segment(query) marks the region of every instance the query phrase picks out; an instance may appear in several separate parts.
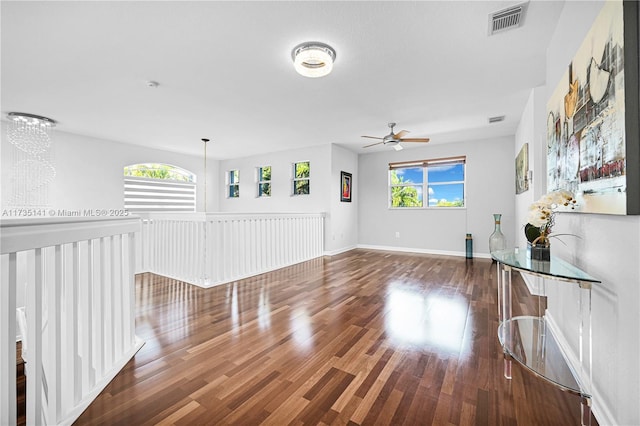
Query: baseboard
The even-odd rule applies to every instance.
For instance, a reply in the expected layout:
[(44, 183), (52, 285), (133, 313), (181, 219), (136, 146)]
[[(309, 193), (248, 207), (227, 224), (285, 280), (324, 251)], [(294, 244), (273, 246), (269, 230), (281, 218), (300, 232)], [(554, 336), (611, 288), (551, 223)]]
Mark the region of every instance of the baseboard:
[(527, 287), (530, 294), (536, 296), (545, 296), (542, 288), (542, 282), (543, 278), (539, 277), (536, 277), (526, 273), (520, 272), (520, 274), (524, 282)]
[(104, 389), (136, 354), (144, 344), (145, 342), (136, 336), (135, 343), (131, 350), (123, 356), (120, 360), (99, 382), (95, 384), (94, 389), (83, 398), (68, 414), (65, 419), (64, 419), (57, 424), (62, 425), (72, 425), (75, 421), (98, 396)]
[(193, 281), (180, 277), (158, 272), (151, 270), (146, 272), (183, 282), (203, 288), (210, 288), (249, 278), (292, 266), (322, 257), (324, 255), (317, 256), (301, 260), (291, 263), (285, 264), (250, 272), (246, 274), (236, 275), (223, 280), (205, 283)]
[[(547, 309), (545, 316), (546, 321), (567, 362), (571, 367), (574, 372), (581, 371), (580, 367), (579, 356), (574, 352), (551, 313)], [(600, 425), (615, 425), (620, 423), (615, 418), (612, 410), (608, 407), (594, 383), (591, 384), (592, 399), (592, 410), (594, 416)]]
[[(413, 248), (390, 246), (369, 245), (365, 244), (358, 244), (357, 248), (376, 250), (391, 251), (411, 253), (429, 254), (462, 257), (466, 256), (466, 252), (451, 251), (437, 250), (417, 248)], [(490, 259), (491, 257), (488, 253), (473, 253), (473, 258), (483, 258)]]
[(356, 246), (358, 245), (352, 245), (354, 246), (350, 246), (334, 250), (328, 251), (324, 251), (324, 256), (332, 256), (336, 255), (353, 250), (359, 247)]

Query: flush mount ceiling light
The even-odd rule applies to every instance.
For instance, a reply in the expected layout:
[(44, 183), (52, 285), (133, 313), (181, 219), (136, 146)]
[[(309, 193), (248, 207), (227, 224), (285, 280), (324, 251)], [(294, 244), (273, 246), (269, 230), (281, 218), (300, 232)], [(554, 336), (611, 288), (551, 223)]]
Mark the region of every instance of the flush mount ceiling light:
[(291, 54), (294, 63), (294, 67), (298, 73), (304, 76), (313, 78), (325, 76), (331, 72), (336, 56), (335, 50), (329, 45), (319, 42), (304, 42), (294, 47)]

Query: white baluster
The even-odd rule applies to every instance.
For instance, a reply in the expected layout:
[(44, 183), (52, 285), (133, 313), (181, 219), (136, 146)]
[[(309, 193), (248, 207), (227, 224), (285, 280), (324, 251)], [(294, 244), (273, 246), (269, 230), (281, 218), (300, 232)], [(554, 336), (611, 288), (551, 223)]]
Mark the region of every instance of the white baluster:
[(28, 425), (37, 425), (42, 424), (42, 408), (43, 404), (42, 391), (43, 378), (42, 371), (42, 327), (43, 323), (42, 314), (42, 249), (38, 248), (34, 250), (34, 257), (30, 257), (27, 268), (28, 284), (26, 306), (28, 349), (28, 355), (29, 369), (27, 377), (26, 416)]
[(94, 293), (95, 301), (95, 311), (96, 321), (94, 321), (94, 327), (95, 357), (94, 365), (96, 370), (97, 377), (102, 377), (105, 372), (104, 363), (104, 330), (105, 326), (104, 317), (104, 300), (102, 292), (103, 287), (106, 285), (103, 280), (103, 246), (102, 239), (97, 239), (93, 245), (93, 256), (92, 254), (93, 270)]
[(112, 298), (113, 320), (114, 336), (114, 361), (118, 359), (123, 352), (123, 301), (122, 299), (123, 287), (121, 271), (122, 247), (122, 239), (120, 235), (116, 235), (112, 237), (112, 248), (110, 260), (112, 272), (112, 285), (113, 289)]
[(17, 264), (16, 253), (11, 253), (1, 256), (0, 304), (0, 345), (0, 381), (0, 424), (17, 424), (16, 395), (16, 308)]

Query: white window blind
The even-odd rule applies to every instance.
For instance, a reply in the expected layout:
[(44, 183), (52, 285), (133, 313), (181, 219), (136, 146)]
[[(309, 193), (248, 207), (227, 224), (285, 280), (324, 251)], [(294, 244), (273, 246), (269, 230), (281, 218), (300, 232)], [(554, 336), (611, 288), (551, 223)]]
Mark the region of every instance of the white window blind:
[(172, 180), (152, 179), (128, 176), (124, 176), (124, 205), (127, 210), (133, 213), (137, 212), (162, 211), (168, 212), (173, 211), (181, 211), (192, 212), (196, 211), (196, 185), (192, 182), (183, 182)]

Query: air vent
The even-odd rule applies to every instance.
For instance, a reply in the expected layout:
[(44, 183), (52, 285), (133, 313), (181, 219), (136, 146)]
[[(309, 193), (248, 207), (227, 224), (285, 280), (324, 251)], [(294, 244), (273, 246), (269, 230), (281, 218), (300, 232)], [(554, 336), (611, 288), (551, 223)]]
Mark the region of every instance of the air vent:
[(502, 10), (489, 15), (489, 35), (491, 35), (506, 31), (510, 29), (517, 28), (523, 24), (527, 3), (522, 3)]
[(490, 122), (488, 123), (495, 123), (503, 121), (505, 118), (504, 114), (503, 116), (499, 116), (489, 117), (488, 121)]

